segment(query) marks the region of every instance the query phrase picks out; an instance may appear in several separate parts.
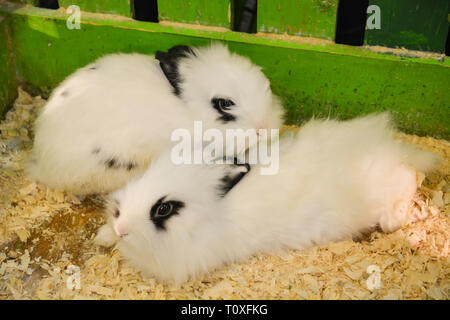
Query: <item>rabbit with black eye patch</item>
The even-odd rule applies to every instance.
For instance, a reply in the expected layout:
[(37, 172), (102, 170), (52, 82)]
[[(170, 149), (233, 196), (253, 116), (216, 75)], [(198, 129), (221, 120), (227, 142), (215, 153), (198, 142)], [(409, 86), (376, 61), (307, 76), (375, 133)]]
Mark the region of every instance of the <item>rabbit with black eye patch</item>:
[[(279, 171), (274, 175), (261, 175), (259, 165), (173, 165), (167, 155), (154, 162), (143, 176), (111, 195), (107, 212), (108, 223), (100, 229), (96, 239), (97, 244), (108, 246), (116, 244), (121, 253), (140, 270), (161, 280), (172, 280), (179, 283), (226, 263), (244, 259), (257, 252), (271, 252), (286, 248), (303, 248), (351, 238), (377, 225), (385, 231), (393, 231), (408, 223), (407, 209), (416, 191), (416, 170), (426, 172), (435, 168), (439, 162), (438, 155), (395, 141), (388, 114), (379, 114), (342, 122), (331, 120), (313, 120), (301, 127), (295, 136), (282, 139), (280, 148)], [(230, 189), (226, 184), (235, 186)]]
[(157, 52), (154, 57), (140, 54), (114, 54), (106, 56), (72, 74), (55, 89), (36, 122), (34, 144), (31, 157), (27, 165), (27, 170), (31, 177), (53, 188), (68, 190), (78, 194), (101, 193), (109, 192), (121, 187), (129, 180), (142, 174), (152, 159), (169, 146), (172, 132), (179, 127), (192, 130), (195, 120), (201, 120), (203, 129), (216, 128), (223, 132), (227, 129), (268, 129), (277, 128), (281, 125), (282, 107), (276, 96), (272, 94), (269, 82), (259, 67), (251, 63), (249, 59), (230, 52), (224, 45), (217, 43), (198, 48), (177, 45), (166, 52)]

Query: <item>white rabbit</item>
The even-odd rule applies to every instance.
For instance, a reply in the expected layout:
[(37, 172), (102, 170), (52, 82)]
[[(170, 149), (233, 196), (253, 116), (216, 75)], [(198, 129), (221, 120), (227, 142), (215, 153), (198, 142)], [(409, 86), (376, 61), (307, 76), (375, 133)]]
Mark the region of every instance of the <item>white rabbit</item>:
[[(270, 252), (284, 248), (304, 248), (350, 238), (379, 224), (384, 231), (392, 231), (407, 223), (406, 210), (416, 190), (416, 169), (425, 172), (434, 168), (440, 161), (435, 154), (395, 141), (387, 114), (367, 116), (344, 122), (329, 120), (312, 120), (302, 127), (295, 137), (282, 140), (280, 153), (279, 172), (275, 175), (261, 175), (258, 166), (240, 165), (174, 165), (166, 155), (154, 162), (142, 177), (131, 182), (127, 186), (111, 195), (107, 211), (108, 223), (101, 228), (96, 238), (97, 244), (109, 246), (115, 243), (122, 254), (147, 275), (155, 276), (159, 279), (180, 282), (228, 262), (242, 260), (257, 252)], [(235, 185), (230, 191), (227, 184)], [(229, 190), (224, 196), (223, 190)]]
[(178, 45), (167, 52), (157, 52), (155, 57), (138, 54), (115, 54), (106, 56), (72, 74), (55, 89), (36, 122), (34, 146), (27, 170), (31, 177), (53, 188), (65, 189), (80, 194), (109, 192), (122, 186), (128, 181), (144, 172), (151, 160), (169, 146), (171, 134), (177, 128), (193, 129), (194, 120), (201, 120), (204, 129), (251, 128), (277, 128), (281, 125), (282, 107), (277, 97), (272, 94), (269, 82), (259, 67), (251, 63), (249, 59), (230, 52), (226, 46), (216, 43), (205, 47), (197, 48)]

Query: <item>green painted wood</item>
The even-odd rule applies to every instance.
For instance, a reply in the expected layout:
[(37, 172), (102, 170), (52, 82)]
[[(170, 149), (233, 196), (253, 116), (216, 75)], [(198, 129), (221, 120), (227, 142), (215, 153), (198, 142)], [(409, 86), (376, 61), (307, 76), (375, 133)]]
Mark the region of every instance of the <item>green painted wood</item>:
[(27, 4), (36, 5), (34, 4), (38, 1), (36, 0), (11, 0), (11, 2), (15, 2), (23, 4)]
[(335, 30), (337, 15), (337, 0), (266, 0), (258, 1), (257, 18), (257, 25), (258, 31), (262, 32), (277, 33), (281, 34), (286, 33), (293, 35), (322, 38), (324, 39), (333, 40), (335, 36)]
[(71, 5), (76, 5), (80, 7), (81, 11), (93, 12), (102, 13), (116, 14), (129, 17), (131, 16), (131, 9), (130, 0), (59, 0), (59, 6), (67, 8)]
[(366, 30), (366, 43), (370, 45), (380, 45), (390, 47), (404, 47), (408, 49), (437, 52), (441, 53), (445, 52), (445, 45), (449, 28), (450, 16), (450, 1), (446, 0), (398, 0), (394, 1), (388, 0), (370, 0), (370, 4), (379, 6), (381, 13), (381, 29)]
[(230, 28), (231, 24), (230, 20), (231, 18), (229, 13), (230, 9), (230, 0), (158, 0), (158, 6), (159, 20), (161, 20), (192, 24), (197, 24), (209, 26), (216, 26)]
[(213, 39), (226, 41), (232, 50), (249, 57), (263, 67), (263, 71), (270, 79), (274, 92), (282, 97), (287, 113), (288, 123), (299, 124), (313, 115), (338, 117), (344, 119), (375, 111), (392, 110), (401, 128), (407, 132), (450, 139), (450, 116), (449, 112), (450, 100), (450, 69), (448, 60), (441, 62), (431, 59), (416, 59), (377, 54), (364, 49), (326, 43), (314, 44), (292, 40), (276, 39), (272, 36), (256, 36), (228, 31), (220, 32), (213, 30), (182, 28), (142, 22), (126, 18), (113, 18), (87, 13), (82, 16), (81, 30), (68, 30), (65, 25), (66, 15), (62, 12), (29, 7), (18, 8), (0, 4), (0, 11), (7, 16), (16, 61), (18, 77), (32, 87), (50, 90), (73, 71), (106, 53), (119, 52), (138, 52), (150, 54), (181, 44), (201, 45), (209, 43)]
[[(281, 48), (289, 48), (320, 52), (347, 55), (358, 57), (407, 62), (415, 62), (425, 64), (433, 64), (450, 67), (450, 59), (435, 59), (431, 57), (418, 58), (410, 57), (404, 55), (400, 56), (388, 54), (381, 54), (364, 48), (344, 45), (334, 44), (329, 42), (313, 41), (303, 38), (291, 38), (287, 39), (281, 36), (260, 34), (256, 36), (244, 33), (238, 33), (207, 28), (199, 28), (174, 25), (166, 25), (137, 21), (133, 19), (119, 16), (114, 18), (87, 12), (82, 16), (81, 24), (88, 24), (106, 26), (110, 26), (116, 28), (139, 30), (143, 32), (155, 32), (170, 35), (179, 35), (217, 40), (241, 42), (258, 45), (263, 45)], [(0, 3), (0, 13), (9, 14), (14, 14), (20, 16), (40, 17), (41, 19), (62, 20), (66, 20), (68, 16), (65, 12), (51, 10), (47, 10), (34, 7), (22, 7), (10, 2), (5, 1)], [(45, 30), (41, 31), (52, 33), (52, 30)], [(43, 28), (40, 26), (34, 26), (38, 28)]]
[(6, 22), (5, 18), (0, 16), (0, 66), (2, 66), (0, 69), (0, 118), (2, 118), (6, 112), (8, 108), (12, 105), (17, 96), (17, 87), (14, 67), (11, 54), (8, 47), (8, 43), (7, 32), (10, 31), (6, 29)]

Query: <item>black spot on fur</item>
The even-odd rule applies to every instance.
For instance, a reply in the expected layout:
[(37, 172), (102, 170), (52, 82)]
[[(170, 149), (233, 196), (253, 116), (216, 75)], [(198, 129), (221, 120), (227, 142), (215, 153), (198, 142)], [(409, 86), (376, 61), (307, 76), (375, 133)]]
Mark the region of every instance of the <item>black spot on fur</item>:
[[(157, 230), (166, 230), (166, 225), (165, 227), (166, 222), (171, 216), (179, 214), (179, 210), (185, 207), (184, 202), (175, 200), (165, 201), (166, 196), (161, 197), (152, 207), (150, 211), (150, 219), (155, 226)], [(162, 205), (168, 206), (171, 209), (163, 216), (159, 216), (158, 211)]]
[(101, 150), (101, 149), (102, 148), (98, 147), (94, 149), (93, 149), (92, 153), (95, 154), (99, 154)]
[[(128, 171), (130, 171), (137, 167), (137, 163), (131, 160), (129, 161), (121, 161), (119, 158), (112, 156), (109, 157), (105, 159), (107, 160), (102, 160), (101, 163), (105, 165), (108, 168), (121, 169), (125, 169)], [(95, 155), (99, 154), (101, 151), (101, 147), (96, 147), (98, 148), (93, 149), (92, 153)]]
[(130, 171), (136, 167), (136, 163), (131, 161), (132, 162), (128, 162), (127, 166), (126, 164), (126, 168), (129, 172)]
[(236, 119), (236, 117), (230, 114), (226, 113), (216, 119), (219, 120), (225, 123), (228, 122), (237, 120)]
[(97, 66), (93, 66), (88, 69), (89, 70), (96, 70), (99, 68)]
[(250, 172), (251, 168), (249, 164), (247, 163), (242, 164), (238, 162), (236, 158), (234, 158), (234, 164), (231, 165), (231, 167), (245, 167), (246, 171), (238, 171), (237, 173), (233, 174), (231, 173), (223, 177), (220, 181), (221, 182), (219, 186), (220, 196), (223, 197), (249, 172)]
[(178, 96), (181, 94), (179, 85), (181, 81), (178, 68), (179, 62), (181, 58), (189, 57), (187, 56), (191, 55), (195, 55), (195, 53), (191, 47), (182, 45), (181, 45), (170, 48), (167, 52), (156, 51), (155, 58), (160, 61), (160, 66), (166, 77), (174, 89), (174, 94)]
[(105, 163), (105, 165), (109, 168), (115, 168), (120, 167), (120, 164), (119, 164), (117, 159), (115, 158), (112, 158), (108, 159)]

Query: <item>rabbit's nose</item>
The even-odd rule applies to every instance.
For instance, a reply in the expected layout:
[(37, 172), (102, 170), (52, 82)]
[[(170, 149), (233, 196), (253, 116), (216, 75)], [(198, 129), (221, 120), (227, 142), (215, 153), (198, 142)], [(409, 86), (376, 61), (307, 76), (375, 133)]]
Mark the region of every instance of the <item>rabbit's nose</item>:
[(114, 229), (117, 235), (118, 236), (122, 238), (128, 235), (128, 229), (124, 223), (117, 223), (116, 225), (115, 223)]

